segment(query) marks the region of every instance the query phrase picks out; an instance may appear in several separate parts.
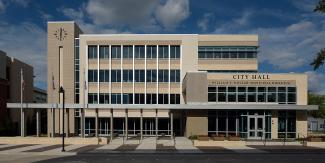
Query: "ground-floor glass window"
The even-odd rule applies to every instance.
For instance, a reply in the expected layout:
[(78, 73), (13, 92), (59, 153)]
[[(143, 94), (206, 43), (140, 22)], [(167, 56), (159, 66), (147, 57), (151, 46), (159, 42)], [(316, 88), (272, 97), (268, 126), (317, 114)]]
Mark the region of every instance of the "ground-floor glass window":
[(278, 138), (295, 138), (296, 136), (296, 111), (279, 111), (278, 114)]

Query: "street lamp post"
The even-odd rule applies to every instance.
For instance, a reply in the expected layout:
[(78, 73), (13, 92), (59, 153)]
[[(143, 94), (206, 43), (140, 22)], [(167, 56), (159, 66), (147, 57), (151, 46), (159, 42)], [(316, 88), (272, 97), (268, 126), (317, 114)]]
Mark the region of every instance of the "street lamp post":
[(61, 86), (59, 90), (60, 91), (58, 92), (63, 94), (63, 102), (62, 111), (63, 115), (62, 116), (62, 125), (63, 123), (62, 128), (62, 152), (65, 152), (64, 145), (65, 130), (64, 128), (65, 124), (64, 125), (65, 118), (64, 120), (65, 114), (65, 92), (62, 86)]

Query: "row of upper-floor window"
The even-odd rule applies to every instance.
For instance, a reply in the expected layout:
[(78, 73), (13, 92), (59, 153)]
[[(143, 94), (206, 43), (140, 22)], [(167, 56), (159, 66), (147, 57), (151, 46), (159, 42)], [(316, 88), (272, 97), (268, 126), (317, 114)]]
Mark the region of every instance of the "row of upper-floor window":
[(295, 104), (296, 102), (296, 87), (230, 87), (220, 86), (218, 87), (208, 87), (208, 101), (211, 102), (259, 102), (263, 103), (270, 102), (268, 103), (290, 104)]
[(134, 93), (136, 94), (128, 93), (122, 93), (124, 94), (116, 93), (110, 93), (112, 94), (106, 93), (98, 93), (100, 94), (94, 93), (88, 93), (88, 103), (93, 104), (144, 104), (180, 104), (180, 94), (152, 94)]
[(207, 58), (212, 59), (210, 58), (219, 59), (248, 59), (257, 58), (257, 52), (258, 54), (257, 47), (234, 47), (206, 46), (199, 46), (198, 51), (198, 58)]
[[(145, 59), (143, 58), (152, 59), (157, 58), (157, 54), (159, 58), (164, 58), (179, 59), (180, 57), (180, 45), (158, 45), (158, 55), (157, 52), (157, 45), (134, 45), (136, 46), (130, 45), (110, 45), (112, 46), (104, 45), (99, 45), (101, 46), (93, 45), (89, 45), (88, 48), (88, 58), (91, 59), (96, 59), (99, 53), (99, 58), (106, 59), (108, 58), (117, 59), (123, 58), (128, 59), (132, 59), (133, 57), (137, 59)], [(169, 53), (170, 50), (170, 55)]]
[[(112, 69), (111, 72), (111, 82), (163, 82), (180, 82), (180, 70), (171, 69), (170, 71), (165, 69), (163, 70), (158, 70), (157, 74), (157, 70), (153, 69), (145, 70), (134, 70), (128, 69), (120, 70)], [(109, 82), (109, 76), (110, 70), (99, 70), (99, 74), (97, 70), (90, 70), (92, 69), (88, 70), (88, 82), (98, 82), (98, 78), (100, 83), (101, 82)], [(146, 70), (146, 75), (145, 73)]]

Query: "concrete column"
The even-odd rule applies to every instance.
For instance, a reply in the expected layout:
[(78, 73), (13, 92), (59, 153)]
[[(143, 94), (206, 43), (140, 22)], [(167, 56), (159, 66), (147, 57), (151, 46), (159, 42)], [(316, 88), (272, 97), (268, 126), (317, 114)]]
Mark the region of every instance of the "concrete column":
[(239, 119), (240, 118), (236, 117), (236, 136), (240, 135), (239, 134)]
[(40, 120), (41, 122), (40, 117), (40, 109), (36, 109), (36, 136), (39, 137), (40, 137), (40, 122), (41, 124)]
[(51, 121), (52, 125), (52, 135), (51, 135), (53, 139), (55, 136), (55, 108), (52, 108), (51, 111), (52, 111), (51, 115), (52, 113), (51, 117), (52, 117)]
[(278, 139), (278, 111), (274, 111), (276, 110), (272, 111), (271, 126), (271, 139)]
[(83, 107), (80, 111), (81, 114), (80, 119), (80, 134), (81, 138), (84, 138), (85, 136), (85, 110)]
[(184, 135), (183, 124), (183, 113), (185, 112), (181, 111), (180, 118), (180, 124), (179, 122), (180, 126), (180, 135), (183, 136), (184, 136), (183, 133)]
[(113, 133), (114, 135), (113, 128), (113, 109), (110, 109), (111, 114), (110, 117), (110, 139), (112, 142), (113, 138)]
[(154, 134), (156, 134), (156, 138), (158, 138), (158, 110), (156, 109), (155, 123), (155, 129), (156, 133)]
[(98, 138), (98, 110), (96, 107), (95, 114), (95, 137)]
[(128, 111), (129, 110), (125, 109), (125, 136), (127, 140), (128, 138)]
[(26, 136), (25, 123), (25, 111), (23, 107), (21, 110), (21, 137), (25, 137)]
[(142, 141), (143, 137), (143, 109), (141, 109), (140, 112), (140, 138)]
[(171, 134), (171, 138), (172, 140), (174, 136), (173, 127), (173, 114), (170, 110), (170, 126)]
[(296, 111), (296, 135), (297, 139), (298, 137), (302, 138), (307, 137), (307, 127), (308, 129), (307, 120), (307, 111), (303, 111), (304, 110), (300, 111)]
[(65, 124), (65, 132), (67, 139), (69, 136), (70, 131), (69, 126), (70, 126), (69, 123), (69, 109), (67, 108), (65, 108), (65, 118), (64, 116)]

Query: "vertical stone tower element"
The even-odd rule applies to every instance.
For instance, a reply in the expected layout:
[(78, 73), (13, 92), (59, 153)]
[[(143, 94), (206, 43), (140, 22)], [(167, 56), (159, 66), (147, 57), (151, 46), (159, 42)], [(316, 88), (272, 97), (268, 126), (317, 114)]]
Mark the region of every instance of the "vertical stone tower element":
[[(75, 70), (74, 65), (75, 51), (74, 47), (76, 37), (77, 39), (82, 32), (78, 26), (72, 21), (66, 21), (64, 22), (48, 22), (48, 79), (48, 91), (47, 89), (49, 103), (62, 103), (62, 99), (58, 92), (61, 85), (64, 88), (66, 96), (65, 103), (74, 103), (75, 101), (74, 90), (75, 86), (73, 81), (75, 81)], [(53, 135), (53, 131), (55, 132), (54, 135), (62, 132), (62, 109), (55, 109), (55, 113), (54, 116), (52, 115), (52, 111), (49, 107), (48, 112), (48, 131), (49, 135)], [(69, 110), (67, 107), (65, 122), (65, 132), (72, 134), (74, 133), (74, 110)], [(54, 121), (54, 130), (52, 127)], [(51, 118), (55, 117), (55, 121)]]

